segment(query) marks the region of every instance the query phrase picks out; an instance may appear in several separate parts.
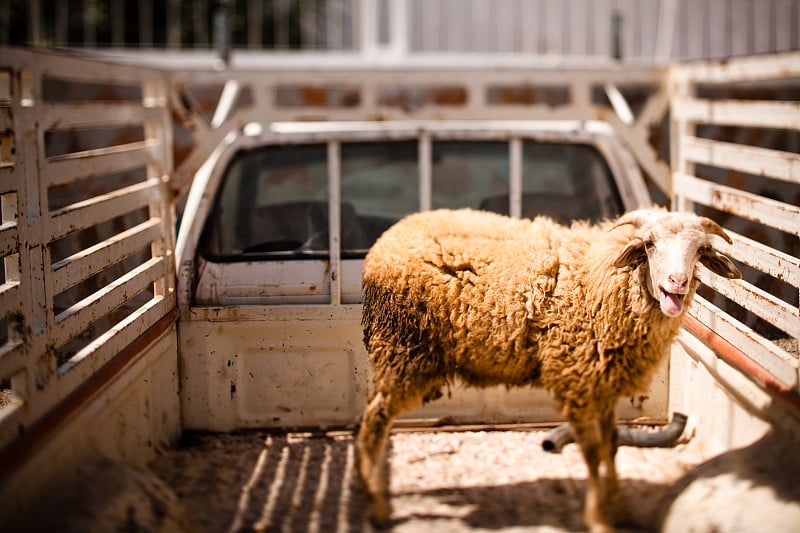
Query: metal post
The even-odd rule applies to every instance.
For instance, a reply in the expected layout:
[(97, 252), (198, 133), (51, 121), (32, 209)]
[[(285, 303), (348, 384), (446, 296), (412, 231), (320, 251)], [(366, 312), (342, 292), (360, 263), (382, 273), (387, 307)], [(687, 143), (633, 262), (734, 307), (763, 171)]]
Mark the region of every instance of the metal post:
[(611, 46), (612, 54), (612, 58), (621, 61), (623, 58), (623, 16), (619, 11), (615, 11), (612, 13), (611, 26), (611, 37), (612, 41)]
[(421, 132), (418, 142), (419, 187), (419, 207), (420, 211), (429, 211), (432, 207), (432, 145), (429, 133)]
[(341, 304), (341, 246), (340, 231), (341, 227), (340, 212), (340, 203), (341, 161), (340, 142), (331, 140), (328, 144), (328, 194), (329, 226), (329, 255), (330, 267), (329, 271), (330, 287), (330, 304), (335, 305)]
[(229, 16), (227, 3), (222, 3), (217, 9), (214, 14), (214, 42), (218, 60), (221, 62), (223, 67), (227, 67), (230, 60), (230, 39)]
[(509, 145), (509, 213), (512, 218), (521, 218), (522, 214), (522, 141), (519, 137), (515, 137), (510, 140)]

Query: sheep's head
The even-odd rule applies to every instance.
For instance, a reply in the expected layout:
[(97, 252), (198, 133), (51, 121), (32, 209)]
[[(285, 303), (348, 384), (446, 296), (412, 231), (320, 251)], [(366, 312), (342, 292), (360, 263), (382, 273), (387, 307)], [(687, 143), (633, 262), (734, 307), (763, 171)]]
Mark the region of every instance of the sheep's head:
[(712, 248), (710, 235), (716, 235), (731, 243), (731, 239), (716, 222), (706, 217), (702, 217), (689, 213), (681, 213), (642, 209), (625, 214), (617, 222), (613, 228), (628, 224), (634, 226), (634, 236), (613, 263), (617, 268), (632, 265), (646, 259), (647, 265), (647, 288), (651, 296), (659, 302), (661, 311), (670, 318), (683, 313), (686, 296), (691, 290), (695, 266), (698, 261), (717, 274), (730, 279), (741, 279), (741, 273), (729, 259)]

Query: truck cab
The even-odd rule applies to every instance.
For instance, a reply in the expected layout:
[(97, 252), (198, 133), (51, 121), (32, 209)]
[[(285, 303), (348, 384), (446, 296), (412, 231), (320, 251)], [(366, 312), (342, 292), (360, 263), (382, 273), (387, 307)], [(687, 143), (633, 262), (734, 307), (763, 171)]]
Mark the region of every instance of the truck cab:
[[(249, 123), (220, 147), (198, 173), (189, 193), (176, 246), (178, 266), (179, 341), (183, 364), (185, 423), (198, 429), (228, 430), (238, 427), (343, 425), (355, 424), (370, 380), (360, 333), (361, 269), (367, 251), (384, 230), (409, 213), (440, 208), (470, 208), (529, 218), (544, 214), (566, 225), (575, 220), (599, 221), (652, 202), (645, 182), (633, 158), (608, 124), (598, 121), (394, 121)], [(560, 416), (546, 394), (536, 391), (457, 391), (441, 404), (435, 403), (412, 416), (431, 422), (554, 422)], [(651, 391), (642, 391), (643, 401), (623, 401), (623, 416), (663, 418), (666, 399), (663, 376)], [(327, 332), (321, 340), (319, 326)]]

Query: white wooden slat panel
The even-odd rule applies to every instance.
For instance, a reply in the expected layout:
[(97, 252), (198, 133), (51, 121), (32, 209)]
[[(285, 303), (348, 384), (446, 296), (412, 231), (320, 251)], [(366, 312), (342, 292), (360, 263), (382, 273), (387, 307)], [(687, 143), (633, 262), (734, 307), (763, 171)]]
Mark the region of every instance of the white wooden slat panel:
[(70, 233), (91, 227), (99, 223), (148, 205), (150, 202), (160, 200), (161, 182), (155, 177), (144, 182), (137, 184), (81, 202), (67, 206), (51, 213), (46, 230), (48, 243)]
[(741, 351), (787, 386), (792, 388), (798, 386), (798, 359), (776, 345), (760, 336), (700, 296), (696, 294), (690, 313), (703, 323)]
[(21, 305), (19, 296), (20, 290), (18, 281), (7, 281), (7, 282), (0, 284), (0, 319), (6, 318), (9, 314), (14, 313), (19, 311)]
[(746, 237), (726, 228), (726, 233), (731, 237), (733, 244), (718, 240), (714, 247), (721, 252), (742, 262), (743, 263), (793, 286), (800, 288), (800, 258), (792, 256)]
[(693, 83), (727, 83), (800, 77), (800, 52), (796, 51), (762, 57), (751, 57), (733, 58), (723, 62), (706, 62), (683, 65), (672, 73), (677, 80), (689, 80)]
[(78, 385), (92, 374), (96, 368), (107, 362), (165, 315), (169, 310), (166, 306), (167, 300), (162, 297), (155, 297), (82, 349), (59, 368), (60, 381), (74, 387)]
[(53, 278), (53, 293), (57, 294), (112, 265), (121, 261), (132, 254), (143, 249), (153, 242), (160, 240), (161, 220), (154, 218), (115, 235), (88, 248), (52, 264)]
[(84, 104), (49, 104), (40, 107), (40, 122), (47, 131), (75, 128), (111, 127), (123, 125), (139, 124), (152, 116), (152, 109), (146, 108), (140, 104), (126, 103), (88, 103)]
[(87, 297), (55, 316), (55, 326), (51, 334), (51, 343), (55, 346), (60, 346), (76, 336), (87, 327), (153, 284), (163, 273), (162, 262), (166, 259), (157, 257), (149, 260)]
[(0, 347), (0, 379), (7, 379), (14, 375), (25, 367), (25, 357), (26, 353), (24, 349), (24, 341), (11, 341), (6, 343)]
[(98, 149), (76, 152), (67, 155), (45, 159), (40, 168), (40, 173), (47, 186), (53, 186), (67, 184), (83, 177), (122, 172), (146, 165), (150, 157), (150, 150), (154, 143), (142, 141)]
[(19, 246), (19, 236), (16, 222), (6, 222), (0, 225), (0, 258), (8, 255), (18, 250)]
[(794, 337), (800, 337), (800, 312), (796, 306), (792, 306), (756, 287), (745, 282), (732, 282), (711, 273), (706, 269), (702, 268), (697, 270), (699, 279), (706, 285), (735, 302), (744, 308), (767, 320), (771, 324)]
[[(0, 193), (18, 192), (16, 201), (3, 199), (8, 208), (16, 204), (18, 229), (7, 224), (0, 226), (0, 253), (19, 253), (20, 281), (0, 285), (0, 313), (19, 312), (28, 332), (23, 342), (8, 342), (0, 346), (0, 380), (16, 377), (13, 384), (26, 402), (25, 409), (16, 409), (11, 417), (3, 415), (0, 432), (12, 436), (17, 426), (29, 427), (69, 395), (106, 362), (169, 311), (168, 304), (174, 304), (174, 298), (162, 296), (151, 318), (141, 323), (134, 316), (128, 335), (114, 338), (125, 342), (96, 348), (95, 353), (106, 359), (89, 356), (82, 372), (63, 380), (49, 368), (36, 366), (53, 346), (53, 306), (51, 282), (57, 277), (50, 272), (46, 248), (54, 236), (76, 231), (106, 217), (111, 218), (129, 212), (139, 200), (142, 207), (165, 212), (164, 186), (159, 180), (76, 203), (63, 209), (47, 212), (47, 189), (56, 185), (71, 184), (82, 178), (112, 174), (161, 162), (165, 174), (169, 172), (169, 155), (162, 154), (163, 146), (141, 142), (44, 159), (42, 140), (51, 132), (67, 132), (82, 128), (112, 128), (118, 126), (138, 126), (146, 136), (150, 130), (170, 129), (167, 102), (158, 89), (166, 85), (165, 73), (140, 67), (102, 63), (64, 54), (53, 54), (27, 50), (4, 50), (0, 59), (3, 68), (19, 77), (20, 94), (14, 94), (13, 128), (16, 132), (13, 158), (16, 165), (0, 171)], [(42, 78), (95, 85), (124, 85), (129, 88), (141, 87), (145, 102), (57, 103), (49, 101), (42, 92)], [(155, 265), (152, 277), (160, 276), (155, 284), (160, 287), (169, 285), (164, 273), (171, 272), (169, 259), (163, 259)], [(115, 298), (129, 301), (124, 289), (137, 287), (131, 283), (93, 305), (96, 313)], [(158, 235), (169, 229), (160, 222), (154, 234)], [(0, 75), (0, 100), (5, 96)], [(17, 246), (17, 239), (24, 239), (26, 246)]]
[(790, 182), (800, 183), (800, 155), (776, 150), (693, 137), (688, 137), (683, 140), (683, 152), (686, 158), (695, 162), (739, 171), (757, 175), (763, 175)]
[(676, 119), (720, 125), (727, 125), (743, 127), (758, 127), (782, 129), (800, 129), (800, 102), (724, 100), (713, 101), (690, 98), (678, 98), (673, 100), (672, 110)]
[(716, 184), (689, 175), (678, 173), (673, 173), (673, 185), (675, 193), (692, 201), (771, 226), (791, 234), (799, 235), (800, 230), (800, 207), (787, 204), (742, 191), (734, 188)]
[(51, 53), (20, 49), (10, 49), (6, 52), (7, 64), (16, 65), (25, 65), (29, 70), (40, 74), (46, 69), (47, 78), (67, 81), (108, 84), (113, 85), (119, 84), (139, 86), (143, 80), (150, 78), (157, 79), (163, 78), (164, 73), (158, 70), (134, 65), (127, 65), (121, 62), (111, 63), (100, 61), (88, 60), (59, 53)]

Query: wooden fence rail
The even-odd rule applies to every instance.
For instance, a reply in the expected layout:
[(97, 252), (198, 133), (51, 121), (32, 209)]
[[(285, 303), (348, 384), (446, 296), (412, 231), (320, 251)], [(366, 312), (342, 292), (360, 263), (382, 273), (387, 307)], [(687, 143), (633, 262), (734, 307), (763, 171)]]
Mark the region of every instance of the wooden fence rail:
[[(115, 356), (174, 308), (173, 237), (167, 183), (172, 169), (171, 148), (171, 125), (165, 76), (157, 71), (14, 49), (0, 51), (0, 131), (4, 137), (0, 172), (2, 220), (0, 227), (0, 252), (4, 266), (0, 297), (0, 447), (10, 443), (110, 362)], [(58, 81), (59, 91), (47, 90), (48, 85)], [(130, 97), (130, 86), (138, 89), (135, 97)]]
[[(774, 56), (735, 59), (722, 63), (708, 62), (674, 66), (671, 71), (672, 171), (672, 197), (675, 208), (694, 210), (713, 217), (724, 226), (734, 240), (733, 245), (720, 244), (721, 250), (748, 268), (742, 281), (723, 280), (704, 269), (700, 280), (711, 290), (698, 299), (692, 311), (695, 318), (733, 345), (795, 395), (800, 389), (798, 342), (800, 335), (800, 311), (798, 307), (800, 288), (800, 99), (800, 53), (787, 53)], [(776, 95), (789, 95), (790, 101), (775, 100)]]

